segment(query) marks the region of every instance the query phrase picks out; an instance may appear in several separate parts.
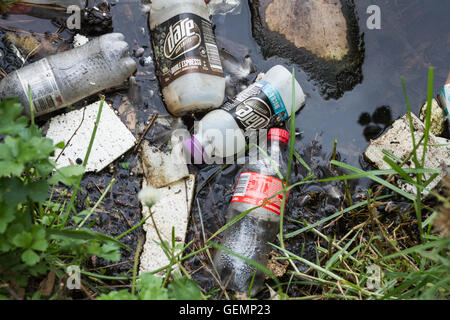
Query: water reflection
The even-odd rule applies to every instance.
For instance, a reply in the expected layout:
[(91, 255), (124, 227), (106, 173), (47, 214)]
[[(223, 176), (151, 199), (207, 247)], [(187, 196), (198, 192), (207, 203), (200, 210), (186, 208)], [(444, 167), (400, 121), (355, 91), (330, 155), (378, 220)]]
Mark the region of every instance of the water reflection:
[(389, 106), (379, 106), (371, 115), (367, 112), (362, 113), (359, 118), (358, 121), (359, 124), (364, 127), (363, 134), (366, 140), (369, 141), (378, 138), (384, 131), (392, 122), (392, 115), (391, 110)]

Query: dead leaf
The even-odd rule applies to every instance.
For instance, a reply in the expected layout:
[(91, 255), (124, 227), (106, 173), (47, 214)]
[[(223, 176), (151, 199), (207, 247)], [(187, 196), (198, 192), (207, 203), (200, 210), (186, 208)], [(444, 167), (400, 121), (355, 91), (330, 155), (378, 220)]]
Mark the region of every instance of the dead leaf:
[(50, 271), (45, 279), (41, 282), (39, 286), (39, 290), (42, 296), (49, 296), (52, 294), (55, 282), (56, 275), (54, 271)]

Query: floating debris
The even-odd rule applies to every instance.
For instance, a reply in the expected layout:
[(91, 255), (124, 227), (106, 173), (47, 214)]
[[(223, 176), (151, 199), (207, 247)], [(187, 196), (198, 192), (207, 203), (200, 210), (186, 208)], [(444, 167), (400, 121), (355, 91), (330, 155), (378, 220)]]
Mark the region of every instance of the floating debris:
[[(147, 206), (143, 206), (143, 217), (147, 217), (151, 214), (153, 216), (147, 219), (144, 225), (144, 229), (146, 233), (146, 240), (140, 260), (140, 274), (154, 271), (168, 265), (170, 261), (166, 255), (160, 244), (161, 242), (160, 236), (167, 243), (171, 243), (172, 235), (172, 230), (174, 230), (174, 234), (176, 245), (184, 245), (192, 202), (194, 194), (195, 175), (189, 175), (189, 177), (166, 187), (157, 189), (161, 200), (151, 207), (151, 212)], [(148, 187), (148, 180), (144, 178), (143, 188)], [(165, 276), (165, 269), (155, 275)]]
[[(441, 136), (444, 131), (445, 127), (445, 117), (444, 110), (439, 106), (438, 102), (434, 99), (432, 99), (430, 125), (431, 123), (430, 129), (433, 134), (437, 136)], [(425, 103), (422, 107), (420, 113), (420, 120), (424, 121), (425, 122), (427, 107), (427, 103)]]
[[(376, 167), (383, 170), (392, 168), (383, 159), (385, 155), (382, 150), (386, 150), (402, 161), (406, 160), (413, 149), (408, 115), (407, 114), (393, 123), (392, 128), (379, 138), (371, 142), (365, 153), (366, 158), (375, 164)], [(431, 190), (436, 187), (446, 174), (446, 170), (450, 164), (447, 147), (440, 145), (436, 137), (430, 133), (424, 166), (426, 168), (438, 169), (442, 172), (426, 187)], [(420, 140), (424, 134), (425, 130), (424, 124), (413, 114), (411, 114), (414, 128), (416, 141)], [(411, 194), (416, 194), (416, 187), (405, 182), (398, 181), (398, 184), (401, 189)], [(423, 153), (423, 144), (417, 148), (418, 161), (421, 162)], [(407, 161), (402, 168), (414, 168), (415, 166), (412, 161)], [(424, 174), (424, 179), (430, 179), (431, 173)], [(423, 194), (428, 194), (424, 190)]]
[[(67, 146), (54, 156), (58, 168), (73, 164), (81, 164), (84, 158), (89, 145), (90, 140), (99, 108), (100, 102), (95, 103), (81, 109), (72, 111), (55, 117), (50, 120), (46, 136), (51, 139), (56, 143), (63, 141)], [(117, 116), (112, 108), (105, 102), (103, 108), (95, 139), (93, 145), (89, 160), (86, 166), (86, 171), (92, 171), (99, 172), (135, 145), (136, 140), (133, 135)]]
[(89, 40), (88, 38), (80, 34), (76, 34), (74, 37), (73, 42), (73, 46), (76, 47), (82, 46), (83, 45), (90, 41)]

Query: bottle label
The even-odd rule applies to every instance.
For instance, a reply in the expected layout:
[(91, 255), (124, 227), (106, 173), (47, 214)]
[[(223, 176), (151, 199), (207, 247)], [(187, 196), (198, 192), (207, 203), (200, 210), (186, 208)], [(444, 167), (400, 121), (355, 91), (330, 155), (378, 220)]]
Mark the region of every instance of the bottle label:
[(261, 207), (280, 215), (281, 210), (281, 202), (283, 198), (283, 193), (273, 196), (283, 189), (283, 185), (282, 181), (271, 176), (253, 172), (243, 172), (239, 177), (231, 202), (238, 202), (258, 206), (265, 202), (269, 197), (270, 199)]
[(448, 118), (450, 118), (449, 112), (450, 104), (450, 84), (448, 84), (444, 86), (441, 93), (440, 92), (439, 98), (441, 105), (444, 110), (445, 116)]
[(178, 78), (189, 73), (200, 73), (214, 75), (223, 77), (223, 71), (220, 58), (213, 31), (211, 22), (194, 14), (188, 13), (175, 16), (156, 27), (152, 34), (152, 41), (155, 57), (157, 73), (161, 86), (165, 87)]
[(284, 103), (277, 89), (270, 83), (264, 80), (260, 80), (238, 94), (232, 101), (226, 102), (222, 108), (226, 111), (232, 114), (241, 129), (245, 130), (250, 129), (256, 130), (281, 125), (289, 116)]
[(44, 58), (24, 68), (17, 71), (18, 78), (27, 97), (28, 95), (28, 85), (31, 89), (31, 94), (34, 111), (36, 116), (45, 113), (55, 110), (62, 106), (64, 102), (53, 72), (46, 58)]

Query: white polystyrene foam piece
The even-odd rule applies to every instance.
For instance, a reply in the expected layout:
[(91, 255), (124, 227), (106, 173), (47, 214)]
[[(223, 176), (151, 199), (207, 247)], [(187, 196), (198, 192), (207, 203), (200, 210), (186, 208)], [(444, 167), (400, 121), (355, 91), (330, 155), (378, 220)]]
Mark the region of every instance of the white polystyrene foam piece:
[[(53, 158), (56, 162), (58, 168), (77, 163), (77, 159), (83, 160), (87, 151), (99, 109), (100, 101), (80, 109), (72, 111), (55, 117), (50, 120), (46, 137), (51, 139), (56, 143), (63, 141), (66, 146), (63, 150), (57, 149)], [(136, 139), (114, 112), (106, 101), (103, 106), (102, 112), (95, 138), (88, 162), (86, 167), (86, 171), (100, 171), (135, 145)]]
[(73, 46), (76, 47), (82, 46), (83, 45), (90, 41), (89, 40), (88, 38), (80, 34), (76, 34), (74, 37), (73, 42)]
[[(158, 190), (160, 194), (160, 199), (151, 209), (156, 227), (162, 238), (172, 244), (172, 229), (174, 226), (176, 244), (184, 244), (186, 236), (188, 222), (194, 194), (195, 176), (191, 174), (188, 178), (179, 181), (166, 187), (160, 188)], [(154, 271), (169, 264), (169, 260), (160, 245), (161, 241), (156, 231), (151, 218), (148, 218), (143, 227), (146, 234), (146, 239), (140, 259), (140, 274)], [(143, 205), (142, 217), (147, 217), (150, 213), (149, 208)], [(143, 183), (143, 188), (148, 185), (145, 177)], [(155, 275), (163, 276), (166, 272), (162, 271)]]
[[(410, 153), (413, 149), (409, 121), (407, 114), (393, 123), (391, 128), (383, 135), (377, 139), (372, 141), (365, 152), (365, 156), (381, 170), (392, 169), (383, 159), (384, 155), (383, 148), (395, 155), (399, 159), (404, 160)], [(440, 169), (440, 174), (426, 187), (431, 190), (438, 185), (438, 184), (446, 174), (447, 169), (450, 164), (450, 157), (446, 146), (439, 146), (439, 140), (430, 132), (424, 166), (426, 169)], [(425, 128), (424, 124), (412, 113), (413, 124), (415, 132), (414, 132), (416, 141), (419, 141), (424, 134)], [(411, 194), (416, 194), (416, 187), (407, 183), (399, 182), (398, 184), (401, 189)], [(422, 162), (423, 146), (418, 146), (417, 151), (418, 161)], [(414, 161), (410, 161), (402, 167), (405, 168), (414, 168)], [(428, 173), (423, 176), (426, 180), (432, 175)], [(427, 196), (428, 192), (425, 191), (422, 193)]]
[(189, 172), (181, 153), (181, 145), (174, 146), (175, 150), (168, 152), (162, 152), (156, 147), (151, 145), (146, 141), (142, 143), (141, 156), (144, 172), (149, 185), (157, 188), (161, 188), (188, 176)]

